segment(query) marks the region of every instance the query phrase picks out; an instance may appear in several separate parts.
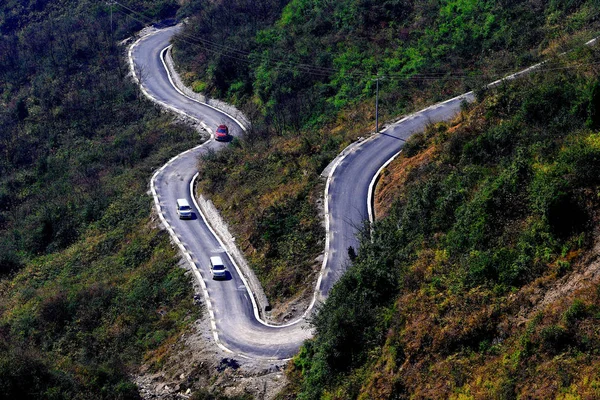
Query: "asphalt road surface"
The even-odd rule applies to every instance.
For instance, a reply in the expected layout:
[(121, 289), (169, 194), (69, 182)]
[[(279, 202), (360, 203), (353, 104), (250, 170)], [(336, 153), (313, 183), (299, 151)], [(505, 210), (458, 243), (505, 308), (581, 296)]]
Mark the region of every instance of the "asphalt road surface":
[(437, 104), (411, 115), (392, 125), (382, 132), (371, 137), (360, 145), (353, 148), (336, 167), (330, 182), (328, 199), (330, 216), (330, 247), (328, 261), (320, 289), (320, 295), (325, 297), (331, 288), (347, 268), (348, 264), (348, 249), (351, 245), (358, 252), (359, 246), (357, 235), (368, 219), (368, 198), (370, 184), (382, 166), (402, 149), (404, 143), (413, 134), (423, 131), (428, 124), (452, 119), (460, 111), (461, 103), (465, 101), (470, 102), (474, 100), (474, 93), (470, 92), (466, 94), (442, 103)]
[[(218, 150), (227, 144), (211, 140), (204, 145), (179, 156), (155, 175), (154, 182), (155, 191), (165, 220), (191, 257), (199, 271), (205, 284), (214, 316), (213, 332), (218, 336), (218, 343), (234, 353), (253, 358), (284, 359), (294, 355), (304, 340), (312, 336), (306, 320), (300, 320), (290, 325), (279, 327), (268, 325), (256, 318), (250, 294), (228, 256), (195, 208), (193, 220), (179, 220), (175, 209), (176, 199), (185, 198), (193, 205), (190, 183), (197, 171), (196, 165), (198, 156), (209, 149)], [(370, 183), (382, 165), (400, 151), (406, 139), (430, 123), (449, 119), (458, 113), (462, 100), (473, 101), (472, 92), (458, 98), (427, 108), (400, 121), (381, 133), (371, 137), (353, 148), (336, 166), (330, 178), (328, 188), (329, 247), (326, 251), (326, 260), (319, 283), (315, 290), (319, 300), (325, 299), (334, 284), (347, 268), (348, 262), (347, 248), (351, 246), (358, 250), (357, 231), (368, 219), (368, 208), (367, 201)], [(184, 96), (172, 86), (160, 56), (162, 50), (169, 45), (169, 41), (179, 28), (171, 27), (153, 33), (141, 39), (132, 47), (131, 55), (139, 81), (147, 95), (163, 105), (204, 122), (212, 132), (221, 123), (227, 124), (233, 136), (242, 134), (243, 130), (231, 117)], [(219, 255), (225, 262), (230, 274), (226, 280), (215, 281), (210, 278), (209, 256)]]

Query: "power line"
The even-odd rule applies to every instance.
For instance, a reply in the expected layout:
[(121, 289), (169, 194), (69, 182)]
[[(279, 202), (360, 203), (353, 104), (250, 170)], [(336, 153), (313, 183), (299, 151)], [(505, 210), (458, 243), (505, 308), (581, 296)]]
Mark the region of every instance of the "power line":
[[(205, 51), (222, 56), (251, 65), (257, 60), (267, 63), (277, 70), (295, 73), (302, 73), (325, 78), (341, 73), (345, 76), (349, 77), (374, 79), (374, 74), (357, 71), (342, 72), (338, 69), (300, 63), (296, 64), (288, 61), (275, 60), (271, 57), (241, 50), (184, 32), (176, 34), (176, 40), (201, 48)], [(491, 73), (480, 72), (462, 73), (443, 72), (422, 74), (398, 73), (391, 73), (378, 77), (393, 81), (411, 80), (416, 81), (436, 81), (441, 78), (470, 79), (485, 77), (498, 77), (515, 69), (506, 69), (504, 70), (497, 70)], [(145, 25), (153, 23), (153, 19), (142, 14), (114, 0), (114, 3), (124, 9), (116, 11)], [(565, 70), (590, 65), (598, 65), (594, 62), (585, 64), (551, 68), (543, 68), (544, 64), (532, 72)]]
[[(328, 77), (332, 74), (336, 74), (342, 72), (338, 69), (304, 64), (294, 64), (287, 62), (275, 61), (271, 58), (257, 56), (255, 53), (240, 51), (242, 50), (228, 50), (232, 48), (189, 34), (180, 33), (176, 38), (182, 41), (195, 46), (200, 46), (200, 44), (195, 42), (197, 40), (205, 44), (203, 49), (229, 57), (248, 63), (252, 61), (245, 59), (241, 60), (227, 53), (227, 51), (233, 51), (237, 54), (247, 57), (253, 57), (277, 66), (286, 66), (296, 73), (298, 67), (311, 74)], [(500, 77), (501, 75), (510, 74), (515, 68), (499, 69), (489, 73), (475, 71), (471, 72), (459, 73), (445, 72), (421, 74), (401, 73), (393, 73), (380, 76), (390, 80), (404, 80), (408, 79), (415, 80), (431, 81), (438, 80), (445, 77), (463, 79), (485, 77)], [(364, 77), (374, 79), (372, 74), (354, 71), (345, 73), (348, 76)], [(566, 69), (577, 68), (578, 66), (566, 66), (559, 69)], [(543, 71), (558, 70), (552, 69), (544, 68)], [(594, 65), (594, 63), (589, 64), (580, 64), (579, 66), (588, 65)], [(209, 48), (208, 46), (216, 47), (217, 50)], [(184, 41), (183, 37), (189, 39)], [(221, 52), (218, 50), (224, 50), (225, 52)]]
[[(323, 77), (327, 77), (340, 71), (331, 68), (305, 64), (301, 63), (295, 64), (286, 61), (282, 62), (281, 60), (276, 61), (271, 58), (262, 57), (254, 53), (244, 51), (206, 39), (183, 32), (176, 36), (177, 39), (194, 46), (199, 46), (203, 45), (203, 49), (208, 51), (241, 61), (249, 64), (253, 62), (246, 57), (256, 57), (274, 66), (284, 66), (291, 71), (296, 72), (298, 68), (307, 73)], [(138, 16), (139, 18), (132, 17), (131, 15), (125, 14), (139, 22), (147, 24), (152, 23), (152, 19), (141, 14), (117, 2), (115, 3), (124, 9)], [(363, 73), (355, 73), (353, 72), (348, 75), (360, 75), (367, 76)]]
[[(251, 60), (245, 58), (241, 58), (227, 53), (223, 53), (221, 50), (208, 47), (202, 45), (198, 43), (192, 41), (187, 38), (186, 35), (183, 35), (177, 39), (181, 41), (196, 47), (201, 46), (203, 50), (219, 55), (225, 56), (232, 59), (248, 64), (251, 64)], [(309, 73), (313, 75), (317, 75), (325, 78), (330, 76), (330, 74), (316, 72), (314, 71), (306, 71), (300, 71), (302, 72)], [(289, 67), (285, 67), (280, 65), (275, 65), (272, 67), (278, 70), (282, 70), (296, 72), (298, 72)], [(143, 24), (146, 22), (142, 20), (119, 10), (116, 11)]]
[[(247, 58), (242, 58), (234, 54), (230, 54), (219, 45), (213, 42), (203, 40), (193, 36), (184, 34), (178, 34), (176, 39), (196, 47), (200, 47), (204, 50), (212, 53), (228, 57), (247, 64), (251, 64), (253, 62)], [(301, 68), (303, 72), (324, 77), (329, 77), (331, 74), (324, 71), (315, 70), (310, 67), (298, 63), (297, 67)], [(295, 72), (299, 72), (295, 69), (293, 69), (292, 64), (280, 62), (272, 66), (277, 69)], [(144, 24), (149, 22), (126, 13), (121, 10), (116, 11), (143, 24)], [(250, 53), (243, 53), (242, 56), (248, 56), (253, 55)], [(194, 40), (199, 40), (203, 43), (196, 43)]]
[[(185, 32), (181, 32), (176, 37), (185, 37), (190, 40), (194, 41), (198, 41), (214, 48), (223, 50), (223, 51), (232, 53), (237, 56), (247, 57), (252, 56), (256, 57), (257, 54), (241, 50), (203, 38)], [(262, 58), (263, 61), (267, 61), (273, 63), (278, 63), (310, 70), (314, 72), (333, 73), (339, 72), (337, 69), (306, 64), (301, 63), (297, 64), (293, 64), (289, 62), (274, 61), (272, 58), (267, 60)], [(147, 23), (152, 23), (151, 19), (115, 1), (116, 4), (148, 21)], [(363, 73), (355, 73), (362, 75), (368, 75)], [(196, 45), (198, 43), (190, 43)]]

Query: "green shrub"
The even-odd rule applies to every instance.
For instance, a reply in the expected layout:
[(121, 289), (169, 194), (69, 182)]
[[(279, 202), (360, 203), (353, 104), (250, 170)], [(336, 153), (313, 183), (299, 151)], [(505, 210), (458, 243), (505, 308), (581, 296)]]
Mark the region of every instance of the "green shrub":
[[(562, 265), (568, 253), (587, 249), (598, 183), (594, 174), (600, 140), (587, 130), (579, 105), (590, 99), (576, 89), (591, 79), (577, 74), (535, 78), (536, 86), (521, 82), (491, 92), (463, 118), (462, 123), (451, 130), (432, 128), (417, 137), (410, 151), (401, 155), (405, 159), (426, 150), (435, 156), (424, 165), (412, 168), (388, 217), (374, 224), (347, 273), (340, 280), (314, 320), (317, 335), (295, 362), (302, 371), (302, 398), (321, 398), (323, 387), (352, 389), (341, 384), (359, 368), (369, 368), (369, 354), (392, 340), (409, 342), (410, 359), (418, 359), (426, 365), (435, 355), (425, 348), (435, 343), (437, 349), (460, 359), (477, 348), (484, 358), (497, 356), (502, 341), (491, 351), (495, 331), (483, 322), (456, 322), (453, 317), (461, 312), (450, 306), (447, 314), (441, 304), (453, 304), (457, 296), (464, 296), (466, 309), (478, 303), (474, 294), (485, 293), (490, 304), (505, 302), (505, 297), (541, 276), (553, 276), (553, 265)], [(589, 331), (574, 338), (574, 327), (591, 313), (582, 301), (577, 301), (563, 314), (562, 323), (539, 328), (543, 316), (537, 317), (520, 339), (519, 348), (510, 356), (515, 368), (524, 365), (540, 352), (552, 356), (573, 348), (592, 349)], [(409, 308), (416, 307), (407, 299), (431, 301), (435, 322), (427, 326), (431, 336), (415, 339), (416, 324), (428, 317), (399, 312), (390, 319), (385, 317), (397, 300)], [(507, 390), (514, 390), (517, 380), (507, 382)], [(430, 254), (446, 254), (442, 262)], [(411, 339), (422, 346), (415, 350)], [(485, 317), (486, 321), (493, 320), (493, 314)]]
[(580, 299), (576, 299), (573, 303), (564, 313), (562, 317), (565, 324), (569, 327), (575, 324), (579, 320), (584, 318), (589, 315), (589, 310), (587, 305)]
[(192, 84), (192, 88), (194, 92), (198, 93), (202, 93), (206, 90), (207, 86), (207, 85), (205, 82), (201, 81), (194, 81)]
[(561, 352), (568, 346), (570, 341), (570, 337), (567, 330), (561, 326), (553, 325), (543, 328), (540, 333), (541, 341), (541, 346), (542, 350), (552, 354), (556, 354)]
[[(101, 399), (110, 398), (131, 399), (140, 397), (130, 377), (140, 363), (145, 352), (181, 332), (198, 311), (192, 304), (189, 281), (177, 266), (177, 258), (164, 232), (156, 231), (149, 226), (151, 199), (146, 193), (151, 171), (174, 155), (196, 143), (197, 134), (190, 129), (175, 124), (141, 96), (137, 87), (127, 76), (118, 42), (131, 35), (141, 24), (115, 11), (111, 25), (108, 5), (84, 0), (69, 2), (23, 2), (8, 0), (0, 4), (0, 49), (0, 77), (4, 107), (1, 113), (0, 156), (0, 275), (2, 279), (0, 303), (0, 398)], [(160, 19), (175, 13), (178, 4), (172, 0), (131, 1), (127, 6)]]

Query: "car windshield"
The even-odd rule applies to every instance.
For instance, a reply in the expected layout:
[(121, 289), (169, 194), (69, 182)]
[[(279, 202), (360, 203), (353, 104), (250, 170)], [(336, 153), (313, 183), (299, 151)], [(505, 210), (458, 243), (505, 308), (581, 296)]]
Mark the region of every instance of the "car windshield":
[(215, 265), (213, 268), (213, 270), (218, 271), (225, 270), (225, 267), (222, 265)]
[(183, 210), (189, 210), (192, 208), (189, 206), (181, 206), (180, 209)]

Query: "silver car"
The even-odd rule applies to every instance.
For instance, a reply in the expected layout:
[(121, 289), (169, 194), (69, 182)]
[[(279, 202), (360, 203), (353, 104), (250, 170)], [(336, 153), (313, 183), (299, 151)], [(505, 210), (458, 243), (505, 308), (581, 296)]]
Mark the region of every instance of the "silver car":
[(189, 203), (186, 199), (177, 199), (177, 212), (180, 219), (191, 219), (193, 214), (192, 213), (192, 209)]
[(220, 256), (214, 256), (210, 258), (211, 270), (211, 274), (213, 279), (225, 279), (227, 276), (227, 270)]

